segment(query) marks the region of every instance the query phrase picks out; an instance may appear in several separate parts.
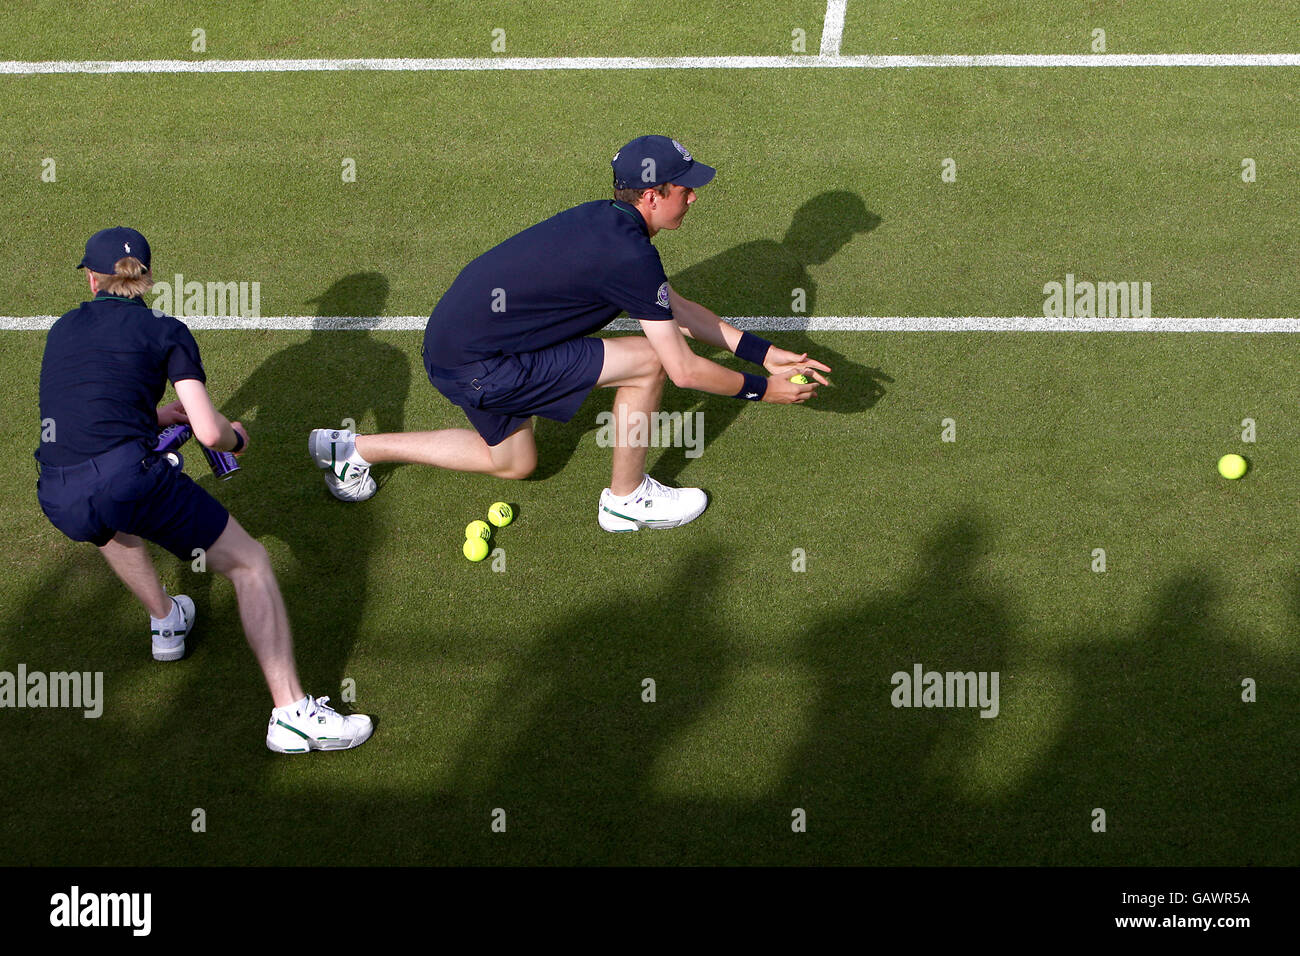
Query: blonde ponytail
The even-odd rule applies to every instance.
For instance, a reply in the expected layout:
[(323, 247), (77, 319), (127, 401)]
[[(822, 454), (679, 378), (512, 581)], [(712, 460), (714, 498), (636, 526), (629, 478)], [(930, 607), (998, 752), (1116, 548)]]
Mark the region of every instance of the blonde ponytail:
[(110, 294), (133, 298), (142, 295), (155, 285), (150, 270), (146, 268), (140, 260), (132, 256), (128, 256), (116, 261), (113, 276), (95, 272), (98, 289)]

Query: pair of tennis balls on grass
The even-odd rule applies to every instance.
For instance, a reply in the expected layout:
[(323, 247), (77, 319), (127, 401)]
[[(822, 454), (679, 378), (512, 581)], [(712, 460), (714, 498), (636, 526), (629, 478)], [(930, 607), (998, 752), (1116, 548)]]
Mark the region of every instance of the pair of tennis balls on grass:
[[(463, 554), (469, 561), (476, 562), (484, 560), (488, 555), (491, 529), (486, 521), (474, 519), (465, 529), (466, 539), (463, 546)], [(513, 510), (509, 504), (499, 501), (492, 504), (488, 511), (488, 521), (494, 526), (499, 528), (508, 525), (514, 518)]]

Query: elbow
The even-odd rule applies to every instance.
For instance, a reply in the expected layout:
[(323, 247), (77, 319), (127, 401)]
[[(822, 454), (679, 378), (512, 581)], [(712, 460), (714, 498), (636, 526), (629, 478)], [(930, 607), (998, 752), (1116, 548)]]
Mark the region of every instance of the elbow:
[(207, 447), (211, 448), (221, 440), (222, 436), (221, 429), (214, 424), (202, 426), (191, 423), (191, 427), (195, 438), (202, 444)]

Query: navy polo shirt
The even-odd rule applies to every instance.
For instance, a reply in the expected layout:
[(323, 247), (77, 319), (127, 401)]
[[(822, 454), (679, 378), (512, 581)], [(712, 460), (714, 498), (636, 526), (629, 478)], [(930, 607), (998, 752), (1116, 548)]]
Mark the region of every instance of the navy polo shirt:
[(101, 292), (57, 320), (48, 332), (40, 376), (39, 394), (41, 422), (53, 421), (55, 441), (42, 443), (36, 455), (41, 463), (54, 466), (74, 465), (135, 439), (153, 449), (158, 435), (157, 408), (169, 380), (195, 379), (206, 382), (196, 341), (186, 325), (173, 317), (155, 314), (140, 297), (132, 299)]
[(469, 263), (436, 305), (427, 326), (424, 341), (426, 365), (446, 370), (499, 355), (536, 351), (597, 332), (624, 311), (634, 319), (671, 320), (667, 278), (642, 216), (635, 208), (618, 200), (594, 200), (566, 210), (509, 238)]

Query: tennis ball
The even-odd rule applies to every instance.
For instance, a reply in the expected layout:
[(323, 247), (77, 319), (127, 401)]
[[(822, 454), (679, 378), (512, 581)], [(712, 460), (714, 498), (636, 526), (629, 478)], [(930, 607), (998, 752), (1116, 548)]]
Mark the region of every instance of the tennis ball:
[(465, 535), (467, 539), (473, 539), (477, 538), (486, 542), (489, 538), (491, 533), (490, 529), (487, 523), (481, 520), (474, 520), (467, 525), (465, 531)]
[(488, 555), (489, 549), (488, 543), (483, 537), (471, 537), (466, 539), (463, 545), (463, 552), (465, 557), (472, 562), (478, 562), (483, 560)]
[(807, 384), (811, 381), (805, 374), (800, 373), (793, 376), (790, 380), (791, 382), (797, 384)]
[(1226, 454), (1219, 459), (1217, 468), (1220, 474), (1227, 479), (1239, 479), (1247, 472), (1247, 461), (1239, 454)]
[(488, 513), (488, 520), (493, 525), (497, 527), (503, 527), (509, 524), (513, 519), (513, 511), (510, 505), (505, 502), (499, 501), (490, 506)]

